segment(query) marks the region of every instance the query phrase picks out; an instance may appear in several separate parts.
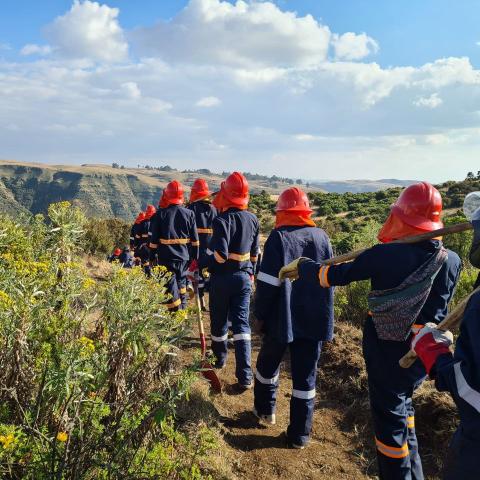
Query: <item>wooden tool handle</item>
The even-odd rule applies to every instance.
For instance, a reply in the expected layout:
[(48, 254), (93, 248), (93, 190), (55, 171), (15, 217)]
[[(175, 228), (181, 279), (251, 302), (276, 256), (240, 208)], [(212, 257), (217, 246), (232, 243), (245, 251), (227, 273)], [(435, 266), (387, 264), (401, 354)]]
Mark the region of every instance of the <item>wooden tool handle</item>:
[[(453, 330), (459, 327), (463, 318), (464, 313), (467, 305), (469, 301), (472, 296), (480, 291), (480, 287), (473, 292), (461, 301), (443, 321), (438, 324), (437, 328), (444, 331), (449, 330)], [(402, 368), (407, 368), (411, 367), (417, 358), (415, 351), (411, 350), (400, 359), (399, 363)]]
[[(410, 244), (432, 239), (443, 236), (462, 232), (473, 229), (472, 223), (467, 222), (463, 223), (457, 224), (433, 231), (418, 235), (404, 238), (390, 242), (393, 243)], [(330, 265), (348, 262), (353, 260), (368, 249), (363, 249), (341, 255), (322, 262), (325, 265)]]

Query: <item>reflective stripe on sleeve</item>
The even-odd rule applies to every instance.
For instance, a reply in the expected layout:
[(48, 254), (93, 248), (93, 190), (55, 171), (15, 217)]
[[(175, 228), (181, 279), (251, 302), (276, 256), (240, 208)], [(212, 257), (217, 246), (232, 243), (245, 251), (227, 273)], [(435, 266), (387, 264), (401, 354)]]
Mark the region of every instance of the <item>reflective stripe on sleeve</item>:
[(242, 254), (233, 253), (229, 253), (228, 258), (230, 260), (234, 260), (240, 262), (248, 261), (250, 258), (250, 253)]
[(272, 378), (266, 378), (264, 377), (256, 370), (255, 376), (258, 381), (263, 384), (268, 385), (275, 385), (278, 381), (279, 377), (279, 373)]
[(213, 234), (213, 229), (209, 228), (197, 228), (197, 232), (200, 234)]
[(188, 244), (190, 243), (190, 239), (186, 238), (178, 238), (176, 239), (160, 239), (160, 243), (166, 245), (177, 245)]
[(480, 393), (472, 388), (467, 382), (465, 378), (461, 369), (461, 362), (459, 362), (454, 365), (454, 369), (457, 389), (460, 397), (479, 412), (480, 412)]
[(251, 341), (251, 334), (246, 333), (244, 334), (234, 334), (233, 337), (234, 341)]
[(329, 282), (328, 281), (328, 272), (330, 268), (330, 266), (321, 266), (318, 274), (320, 285), (325, 288), (329, 288), (331, 286)]
[(154, 249), (158, 248), (158, 244), (154, 243), (150, 243), (149, 246), (150, 248)]
[(273, 276), (261, 271), (260, 271), (257, 277), (257, 280), (268, 284), (276, 287), (280, 287), (281, 286), (281, 282), (278, 277)]
[(399, 459), (407, 457), (409, 454), (408, 444), (406, 443), (401, 447), (394, 447), (388, 446), (376, 438), (375, 437), (376, 446), (378, 451), (384, 455), (390, 458)]
[(214, 253), (214, 257), (217, 262), (221, 264), (225, 263), (226, 261), (216, 250)]
[(215, 342), (223, 342), (227, 340), (228, 338), (228, 333), (224, 335), (220, 337), (219, 337), (212, 335), (211, 336), (211, 340)]
[(293, 389), (292, 392), (292, 397), (293, 397), (304, 400), (309, 400), (315, 398), (316, 394), (316, 390), (315, 389), (307, 391)]
[(195, 247), (199, 247), (200, 246), (200, 242), (198, 241), (193, 241), (192, 240), (191, 245)]
[(148, 233), (146, 234), (142, 234), (142, 238), (148, 238)]

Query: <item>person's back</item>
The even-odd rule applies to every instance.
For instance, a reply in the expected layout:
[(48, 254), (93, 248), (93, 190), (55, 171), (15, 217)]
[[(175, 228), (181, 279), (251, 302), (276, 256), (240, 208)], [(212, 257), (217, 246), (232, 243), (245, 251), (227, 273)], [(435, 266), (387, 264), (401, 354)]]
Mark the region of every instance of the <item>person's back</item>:
[(209, 201), (200, 200), (189, 204), (187, 208), (193, 212), (194, 212), (197, 229), (199, 236), (200, 245), (199, 250), (199, 262), (200, 268), (206, 267), (207, 256), (207, 252), (213, 232), (213, 222), (217, 215), (216, 209)]
[(255, 316), (262, 321), (264, 331), (273, 336), (280, 342), (290, 342), (295, 338), (314, 338), (318, 340), (330, 340), (333, 335), (333, 289), (324, 289), (317, 282), (313, 283), (302, 280), (294, 282), (279, 282), (278, 273), (282, 267), (298, 257), (307, 257), (319, 262), (332, 257), (332, 250), (329, 239), (325, 232), (319, 228), (308, 226), (285, 226), (275, 229), (271, 232), (264, 246), (263, 259), (257, 279), (257, 288), (255, 298)]

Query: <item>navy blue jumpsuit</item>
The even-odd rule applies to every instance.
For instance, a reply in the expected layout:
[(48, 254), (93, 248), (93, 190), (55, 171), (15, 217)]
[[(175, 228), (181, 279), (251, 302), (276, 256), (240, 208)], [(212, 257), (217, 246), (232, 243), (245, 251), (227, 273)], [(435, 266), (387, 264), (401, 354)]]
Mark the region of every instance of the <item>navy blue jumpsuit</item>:
[[(380, 478), (386, 480), (420, 480), (424, 478), (416, 439), (412, 398), (414, 390), (422, 383), (426, 376), (425, 369), (418, 359), (410, 369), (402, 369), (398, 363), (401, 357), (409, 351), (413, 333), (404, 341), (379, 340), (372, 318), (368, 316), (364, 326), (363, 339), (363, 352), (366, 364), (372, 415), (376, 439), (377, 455)], [(441, 242), (433, 240), (410, 245), (389, 243), (377, 245), (363, 253), (353, 262), (327, 267), (311, 261), (303, 262), (299, 268), (300, 278), (318, 279), (323, 286), (346, 285), (354, 281), (370, 279), (372, 290), (384, 290), (396, 287), (431, 257), (441, 246)], [(461, 268), (461, 261), (456, 253), (448, 250), (448, 257), (435, 279), (428, 298), (415, 323), (418, 327), (412, 327), (412, 331), (428, 322), (438, 323), (444, 319), (447, 313), (447, 306), (452, 296)]]
[(460, 424), (452, 440), (445, 464), (444, 475), (444, 480), (478, 480), (480, 476), (480, 293), (476, 293), (470, 300), (465, 311), (459, 335), (455, 348), (455, 353), (442, 355), (436, 361), (432, 375), (435, 379), (435, 384), (438, 390), (450, 392), (458, 408), (460, 417)]
[(228, 334), (227, 319), (232, 322), (233, 337), (235, 344), (236, 368), (236, 376), (240, 385), (250, 385), (252, 381), (251, 360), (251, 332), (249, 322), (249, 309), (252, 286), (251, 278), (253, 274), (259, 249), (259, 222), (255, 215), (247, 211), (235, 208), (231, 208), (217, 216), (213, 223), (213, 233), (208, 252), (208, 267), (211, 274), (210, 287), (210, 310), (212, 349), (216, 359), (216, 367), (221, 367), (226, 363)]
[(200, 297), (204, 297), (204, 291), (208, 290), (207, 285), (207, 281), (202, 274), (202, 270), (208, 266), (208, 257), (207, 252), (213, 232), (212, 222), (217, 216), (217, 209), (209, 202), (204, 200), (200, 200), (190, 203), (187, 208), (193, 211), (195, 214), (197, 229), (200, 243), (199, 252), (199, 261), (198, 259), (200, 277), (199, 286), (199, 293)]
[(323, 230), (313, 227), (295, 227), (289, 226), (276, 229), (272, 231), (264, 247), (262, 262), (257, 278), (257, 288), (255, 297), (254, 310), (257, 319), (261, 322), (264, 335), (263, 342), (257, 361), (255, 377), (255, 409), (259, 415), (272, 415), (275, 410), (280, 364), (287, 348), (290, 352), (293, 389), (290, 404), (290, 424), (287, 431), (288, 440), (298, 445), (303, 445), (308, 441), (311, 429), (315, 401), (317, 364), (319, 359), (322, 342), (333, 338), (333, 288), (323, 289), (316, 280), (300, 279), (292, 283), (288, 280), (281, 283), (277, 276), (281, 268), (296, 258), (304, 256), (319, 262), (332, 257), (332, 250), (329, 239)]
[(136, 232), (138, 238), (136, 252), (136, 257), (140, 258), (141, 264), (144, 268), (148, 276), (150, 273), (150, 253), (149, 249), (150, 235), (149, 235), (151, 224), (151, 219), (145, 219), (139, 223)]
[(199, 242), (194, 213), (183, 206), (171, 205), (166, 208), (160, 208), (151, 219), (150, 232), (150, 248), (157, 257), (158, 265), (166, 267), (173, 275), (169, 281), (168, 288), (171, 298), (166, 305), (171, 311), (180, 307), (186, 308), (186, 276), (188, 267), (191, 261), (198, 260)]

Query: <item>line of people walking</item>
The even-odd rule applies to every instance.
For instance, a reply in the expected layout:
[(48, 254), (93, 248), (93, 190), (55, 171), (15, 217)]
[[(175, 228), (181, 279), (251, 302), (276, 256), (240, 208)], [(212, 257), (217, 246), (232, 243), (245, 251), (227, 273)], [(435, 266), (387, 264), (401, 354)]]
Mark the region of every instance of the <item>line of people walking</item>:
[[(334, 255), (327, 233), (315, 226), (307, 195), (297, 187), (289, 188), (280, 195), (276, 207), (276, 223), (265, 244), (261, 264), (257, 266), (260, 252), (260, 226), (256, 216), (248, 211), (249, 189), (247, 180), (240, 172), (234, 172), (222, 183), (219, 191), (213, 194), (204, 179), (196, 180), (191, 191), (189, 204), (185, 207), (184, 188), (175, 180), (165, 188), (157, 211), (150, 205), (144, 215), (139, 214), (132, 228), (132, 249), (148, 274), (152, 264), (163, 265), (171, 274), (168, 285), (169, 299), (165, 306), (172, 312), (187, 306), (187, 274), (198, 270), (203, 310), (207, 310), (203, 291), (209, 290), (211, 347), (215, 368), (221, 369), (226, 365), (229, 323), (233, 332), (237, 384), (235, 388), (241, 393), (254, 387), (253, 413), (262, 425), (276, 424), (276, 400), (280, 366), (287, 348), (290, 353), (292, 385), (289, 426), (286, 432), (286, 443), (290, 448), (303, 449), (310, 439), (315, 403), (317, 366), (323, 343), (333, 339), (334, 319), (334, 288), (360, 280), (370, 280), (372, 289), (363, 332), (363, 352), (367, 369), (370, 400), (380, 479), (424, 479), (415, 430), (413, 393), (429, 375), (436, 380), (437, 389), (451, 391), (460, 411), (461, 423), (451, 448), (445, 479), (467, 480), (480, 478), (480, 462), (475, 454), (480, 444), (480, 309), (480, 296), (475, 297), (469, 305), (454, 357), (450, 352), (451, 339), (435, 330), (435, 325), (445, 318), (461, 269), (461, 260), (455, 252), (444, 248), (441, 238), (412, 244), (398, 244), (391, 241), (441, 228), (442, 201), (440, 193), (426, 181), (412, 185), (403, 191), (378, 235), (380, 243), (365, 252), (353, 262), (331, 266), (322, 264)], [(251, 308), (261, 332), (262, 342), (254, 374), (251, 363), (251, 331), (249, 319)], [(472, 263), (480, 268), (480, 215), (474, 216), (475, 240), (471, 255)], [(411, 347), (417, 352), (419, 359), (409, 370), (400, 368), (398, 361)], [(256, 275), (256, 288), (252, 309), (250, 304)]]

